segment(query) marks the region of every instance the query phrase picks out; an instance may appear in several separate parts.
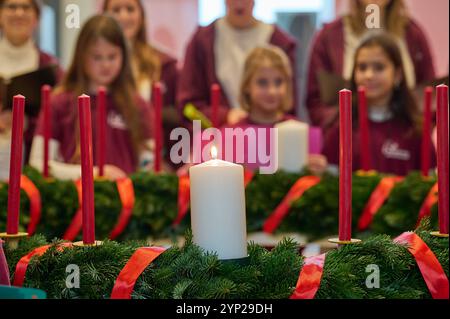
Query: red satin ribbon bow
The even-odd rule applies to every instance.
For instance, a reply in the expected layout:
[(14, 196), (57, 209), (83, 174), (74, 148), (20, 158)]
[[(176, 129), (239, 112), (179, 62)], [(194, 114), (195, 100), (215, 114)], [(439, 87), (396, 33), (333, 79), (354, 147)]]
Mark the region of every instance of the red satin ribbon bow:
[(125, 229), (131, 217), (135, 202), (135, 197), (133, 185), (132, 180), (128, 178), (124, 178), (116, 181), (117, 187), (122, 205), (122, 209), (117, 223), (111, 233), (109, 237), (112, 240), (116, 239)]
[(143, 247), (136, 250), (119, 274), (115, 282), (111, 295), (111, 299), (131, 299), (131, 295), (133, 291), (136, 282), (138, 278), (151, 263), (165, 251), (165, 248), (157, 247)]
[(313, 299), (315, 296), (320, 286), (325, 260), (326, 254), (322, 254), (317, 256), (307, 258), (304, 260), (304, 264), (299, 276), (296, 286), (296, 289), (290, 297), (290, 299)]
[(416, 227), (418, 226), (423, 218), (431, 215), (431, 210), (432, 206), (438, 202), (438, 183), (436, 183), (431, 189), (428, 194), (420, 209), (419, 214), (419, 215)]
[(403, 181), (405, 177), (392, 176), (381, 178), (379, 183), (375, 189), (372, 193), (361, 215), (358, 223), (358, 227), (359, 231), (363, 231), (367, 229), (370, 225), (374, 217), (388, 197), (396, 184), (397, 183)]
[(173, 223), (173, 226), (178, 226), (184, 218), (189, 208), (190, 202), (190, 182), (189, 175), (186, 174), (179, 177), (178, 182), (178, 213), (177, 217)]
[[(18, 287), (22, 287), (25, 279), (25, 275), (29, 264), (33, 256), (41, 256), (53, 245), (46, 245), (37, 248), (21, 258), (18, 262), (16, 266), (13, 285)], [(62, 243), (58, 245), (58, 250), (61, 251), (66, 248), (72, 246), (72, 243)]]
[(244, 186), (247, 187), (249, 183), (253, 180), (254, 174), (254, 172), (249, 170), (244, 170)]
[(24, 175), (21, 175), (20, 185), (21, 189), (23, 189), (27, 195), (29, 199), (30, 203), (30, 222), (28, 226), (27, 231), (28, 235), (31, 236), (35, 233), (36, 229), (41, 217), (41, 209), (42, 209), (40, 193), (38, 189), (30, 179)]
[(320, 182), (320, 178), (316, 176), (304, 176), (299, 179), (291, 188), (287, 194), (282, 201), (268, 218), (265, 222), (263, 226), (263, 231), (267, 233), (273, 233), (287, 214), (293, 202), (299, 199), (304, 193), (306, 191)]
[(412, 232), (406, 232), (393, 240), (399, 244), (406, 244), (410, 253), (414, 256), (421, 273), (429, 290), (429, 291), (434, 299), (449, 299), (449, 281), (441, 265), (435, 255), (421, 238), (416, 234)]

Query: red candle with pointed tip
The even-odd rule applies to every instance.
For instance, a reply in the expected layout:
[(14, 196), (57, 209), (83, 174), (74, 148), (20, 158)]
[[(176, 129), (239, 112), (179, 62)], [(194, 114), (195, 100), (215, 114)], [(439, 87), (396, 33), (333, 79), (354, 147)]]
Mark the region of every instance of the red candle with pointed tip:
[(94, 203), (93, 171), (92, 144), (92, 130), (90, 97), (86, 95), (82, 95), (78, 99), (79, 122), (80, 128), (81, 167), (82, 187), (82, 210), (83, 232), (83, 244), (95, 244), (95, 226)]
[(340, 160), (339, 171), (340, 169), (339, 184), (340, 188), (339, 195), (339, 240), (344, 241), (351, 241), (352, 217), (352, 91), (345, 89), (339, 92), (340, 112)]
[(449, 234), (449, 157), (448, 159), (449, 151), (449, 126), (448, 122), (449, 118), (448, 107), (448, 86), (444, 85), (439, 85), (437, 88), (437, 150), (438, 172), (438, 202), (439, 224), (439, 229), (441, 234)]
[(162, 84), (158, 82), (154, 84), (153, 89), (154, 116), (155, 124), (154, 122), (155, 154), (154, 171), (157, 173), (161, 171), (162, 155), (162, 107), (163, 103), (162, 94)]
[(23, 135), (24, 107), (25, 109), (25, 97), (21, 95), (16, 95), (13, 99), (13, 112), (12, 127), (11, 144), (10, 169), (8, 195), (8, 204), (7, 227), (7, 234), (13, 235), (18, 233), (19, 225), (20, 197), (20, 182), (22, 169)]
[(104, 168), (106, 157), (106, 129), (107, 125), (106, 112), (106, 87), (99, 87), (97, 94), (97, 135), (96, 147), (97, 159), (97, 164), (99, 172), (99, 176), (102, 177), (104, 176)]
[(44, 130), (44, 151), (43, 172), (43, 176), (48, 179), (49, 176), (49, 145), (51, 137), (52, 132), (52, 128), (50, 98), (51, 87), (48, 85), (43, 85), (41, 89), (41, 103), (43, 112)]
[(424, 104), (423, 123), (423, 127), (421, 149), (421, 169), (422, 175), (426, 177), (429, 175), (431, 156), (432, 149), (431, 148), (431, 108), (433, 91), (433, 87), (426, 87), (424, 91)]
[(370, 149), (370, 137), (368, 116), (367, 101), (366, 95), (366, 91), (365, 87), (358, 87), (359, 123), (360, 140), (361, 162), (361, 166), (362, 170), (367, 171), (372, 170), (371, 164)]
[(218, 120), (219, 114), (219, 107), (220, 103), (221, 91), (220, 86), (217, 84), (213, 84), (211, 87), (211, 102), (210, 100), (212, 111), (212, 121), (213, 127), (218, 128), (219, 124), (219, 118)]

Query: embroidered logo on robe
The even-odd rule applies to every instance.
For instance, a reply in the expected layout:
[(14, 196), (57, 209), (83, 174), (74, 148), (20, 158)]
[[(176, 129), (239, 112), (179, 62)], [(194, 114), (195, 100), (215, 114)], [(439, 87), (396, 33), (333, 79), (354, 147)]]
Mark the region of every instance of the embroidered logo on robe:
[(125, 130), (127, 129), (127, 126), (122, 116), (118, 113), (114, 111), (110, 111), (108, 114), (107, 121), (108, 125), (112, 128), (116, 129)]
[(411, 156), (410, 152), (408, 150), (400, 148), (398, 143), (391, 140), (388, 140), (383, 144), (382, 149), (382, 153), (386, 158), (400, 160), (406, 161), (410, 160)]

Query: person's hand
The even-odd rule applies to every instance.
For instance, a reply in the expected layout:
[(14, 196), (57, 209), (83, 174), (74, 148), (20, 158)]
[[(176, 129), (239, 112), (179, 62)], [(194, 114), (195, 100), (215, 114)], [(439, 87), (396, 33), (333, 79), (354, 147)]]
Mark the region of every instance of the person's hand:
[(227, 119), (227, 124), (230, 125), (234, 125), (236, 124), (248, 116), (248, 114), (246, 111), (239, 108), (233, 108), (228, 112)]
[(119, 179), (127, 177), (127, 175), (124, 171), (117, 167), (113, 165), (105, 165), (104, 168), (104, 177), (109, 180), (114, 181), (118, 180)]
[(12, 130), (11, 129), (12, 123), (12, 115), (11, 111), (4, 111), (0, 112), (0, 133), (1, 133)]
[(328, 163), (326, 157), (320, 154), (310, 154), (308, 160), (308, 169), (315, 175), (322, 175), (325, 171), (327, 167)]

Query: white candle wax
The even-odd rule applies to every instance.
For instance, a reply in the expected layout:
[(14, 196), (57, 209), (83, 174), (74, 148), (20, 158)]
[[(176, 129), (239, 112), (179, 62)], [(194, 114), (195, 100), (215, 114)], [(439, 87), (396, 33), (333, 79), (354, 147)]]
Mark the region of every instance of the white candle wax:
[(207, 162), (194, 166), (190, 168), (191, 223), (193, 235), (193, 241), (198, 245), (207, 251), (218, 253), (218, 258), (223, 260), (230, 259), (237, 259), (247, 257), (247, 243), (245, 205), (244, 174), (243, 166), (220, 160), (214, 159)]
[(274, 127), (278, 129), (278, 169), (288, 172), (298, 172), (302, 170), (307, 163), (308, 159), (309, 141), (309, 126), (305, 123), (293, 120), (289, 120), (278, 124)]

